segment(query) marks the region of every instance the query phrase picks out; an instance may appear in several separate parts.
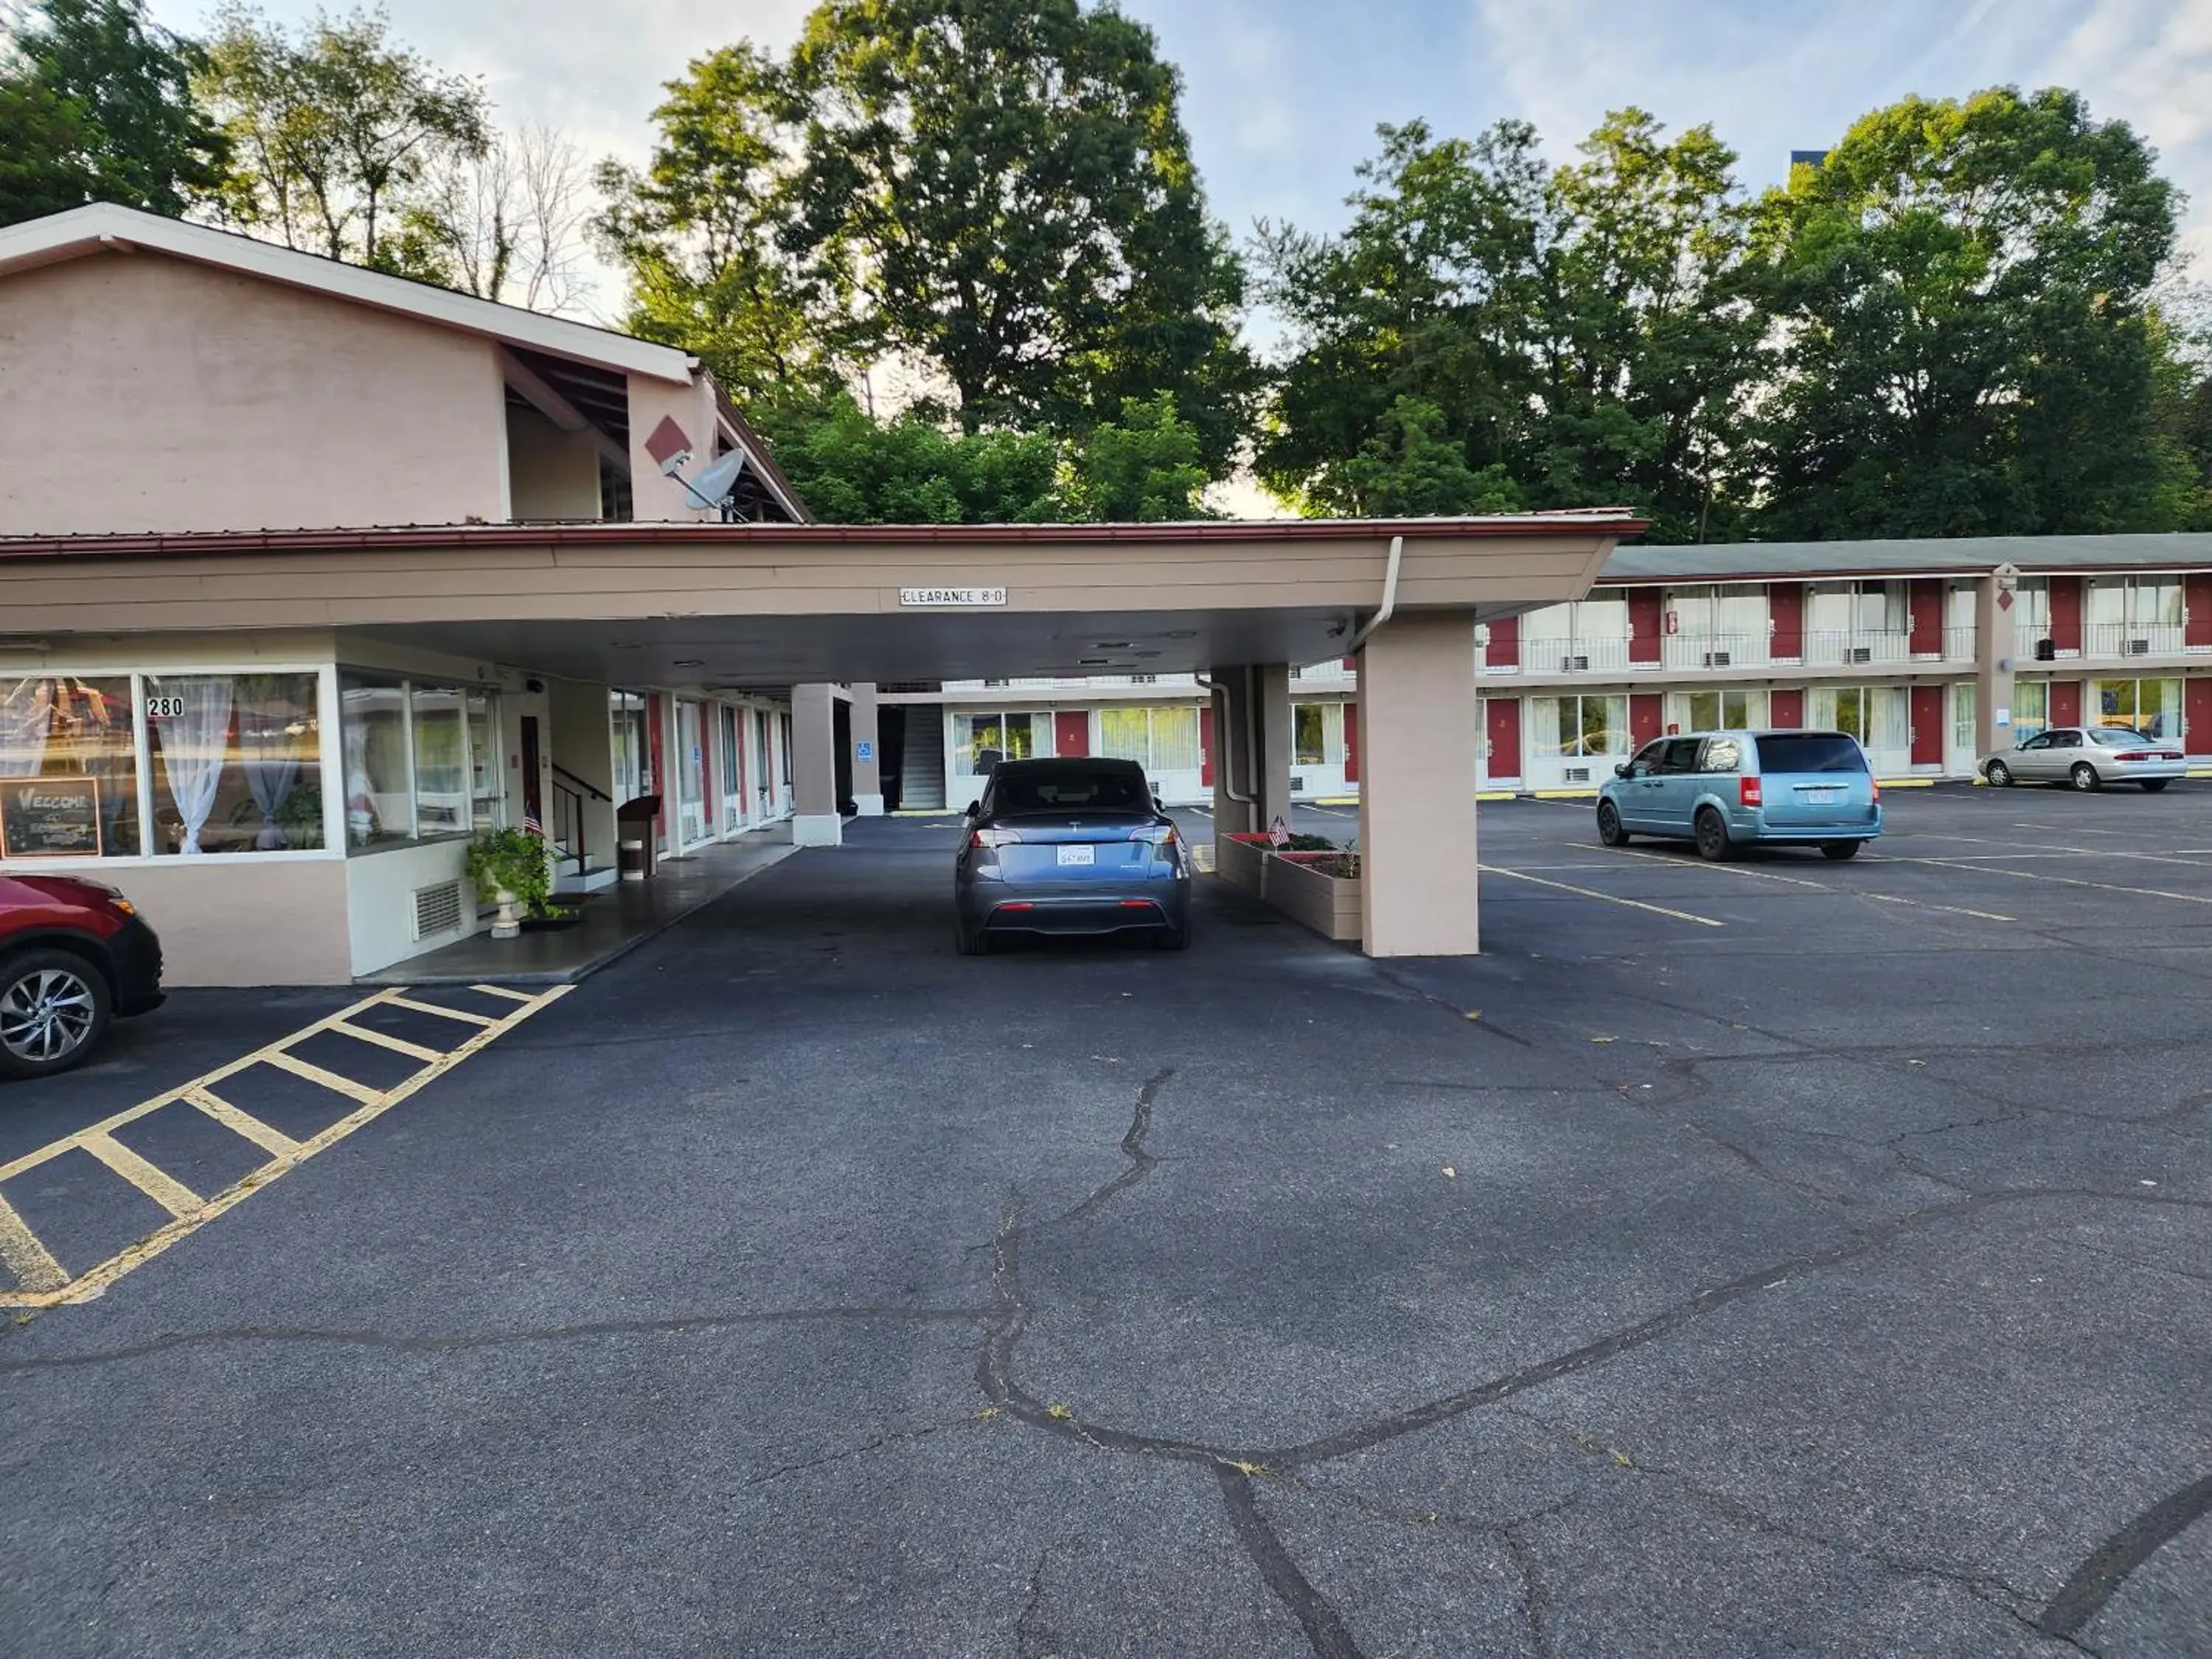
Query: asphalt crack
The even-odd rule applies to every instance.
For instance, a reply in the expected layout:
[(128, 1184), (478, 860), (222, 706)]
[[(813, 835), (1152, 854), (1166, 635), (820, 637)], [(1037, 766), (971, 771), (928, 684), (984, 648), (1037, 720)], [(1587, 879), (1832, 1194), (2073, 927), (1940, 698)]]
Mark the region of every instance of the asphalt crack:
[(2208, 1475), (2160, 1500), (2122, 1527), (2081, 1564), (2046, 1607), (2037, 1627), (2045, 1633), (2070, 1642), (2104, 1608), (2128, 1577), (2167, 1543), (2212, 1512), (2212, 1475)]
[(1317, 1659), (1362, 1659), (1362, 1651), (1336, 1608), (1304, 1575), (1260, 1509), (1251, 1479), (1243, 1469), (1229, 1463), (1217, 1462), (1212, 1468), (1238, 1540), (1256, 1565), (1267, 1588), (1297, 1620)]

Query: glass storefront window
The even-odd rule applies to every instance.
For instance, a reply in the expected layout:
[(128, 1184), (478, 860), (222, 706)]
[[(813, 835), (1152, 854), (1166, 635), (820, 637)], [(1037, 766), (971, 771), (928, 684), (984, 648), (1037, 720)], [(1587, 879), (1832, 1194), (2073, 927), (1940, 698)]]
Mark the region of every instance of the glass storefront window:
[(1746, 730), (1765, 725), (1767, 716), (1767, 697), (1764, 692), (1738, 691), (1692, 692), (1686, 698), (1687, 720), (1685, 731)]
[(411, 840), (415, 835), (404, 684), (349, 672), (342, 680), (341, 702), (345, 768), (347, 845), (360, 849)]
[(1193, 706), (1157, 708), (1149, 711), (1152, 757), (1147, 765), (1148, 774), (1199, 770), (1202, 765), (1198, 709)]
[(2011, 730), (2015, 742), (2039, 734), (2047, 725), (2048, 685), (2046, 682), (2019, 682), (2014, 687)]
[(1897, 686), (1816, 687), (1811, 693), (1811, 725), (1814, 729), (1848, 732), (1869, 750), (1901, 749), (1909, 746), (1909, 710), (1905, 689)]
[(1298, 766), (1319, 766), (1324, 763), (1325, 749), (1324, 726), (1322, 704), (1303, 702), (1293, 708), (1294, 731), (1293, 761)]
[(2179, 678), (2098, 682), (2092, 686), (2100, 725), (2130, 727), (2155, 738), (2180, 739), (2184, 686)]
[(503, 742), (496, 694), (472, 688), (464, 694), (470, 760), (471, 825), (472, 833), (483, 834), (499, 827), (502, 819), (504, 769), (501, 762)]
[(213, 674), (142, 677), (153, 787), (155, 854), (185, 855), (276, 850), (320, 850), (325, 844), (322, 817), (317, 676), (311, 674)]
[(133, 689), (129, 677), (94, 678), (40, 675), (17, 678), (0, 678), (0, 855), (12, 858), (133, 856), (141, 853)]
[(463, 833), (468, 829), (472, 811), (461, 693), (457, 687), (415, 684), (411, 690), (416, 835), (428, 836)]

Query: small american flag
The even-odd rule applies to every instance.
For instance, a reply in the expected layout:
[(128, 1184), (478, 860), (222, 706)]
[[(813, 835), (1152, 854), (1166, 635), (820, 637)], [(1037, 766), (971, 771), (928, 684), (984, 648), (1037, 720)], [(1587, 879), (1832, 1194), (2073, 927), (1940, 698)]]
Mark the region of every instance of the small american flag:
[(538, 814), (526, 808), (521, 826), (525, 832), (542, 836), (544, 833), (543, 824)]

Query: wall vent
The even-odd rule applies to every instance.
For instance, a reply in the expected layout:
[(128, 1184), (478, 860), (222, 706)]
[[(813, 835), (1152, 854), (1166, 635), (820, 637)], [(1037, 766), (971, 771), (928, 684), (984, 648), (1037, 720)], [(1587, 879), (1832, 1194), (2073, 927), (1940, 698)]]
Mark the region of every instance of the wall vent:
[(461, 883), (455, 879), (417, 889), (413, 893), (413, 939), (417, 941), (459, 929), (462, 922)]
[(1586, 783), (1589, 781), (1592, 769), (1588, 766), (1567, 768), (1564, 769), (1564, 780), (1570, 784)]

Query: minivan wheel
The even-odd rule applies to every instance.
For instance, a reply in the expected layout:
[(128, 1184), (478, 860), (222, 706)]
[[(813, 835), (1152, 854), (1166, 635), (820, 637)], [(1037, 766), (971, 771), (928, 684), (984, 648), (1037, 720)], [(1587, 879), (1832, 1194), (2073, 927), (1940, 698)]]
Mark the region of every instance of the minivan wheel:
[(2070, 780), (2074, 789), (2085, 793), (2096, 791), (2101, 787), (2101, 781), (2094, 766), (2085, 762), (2077, 763), (2071, 769)]
[(1826, 858), (1837, 861), (1846, 861), (1856, 856), (1863, 844), (1857, 841), (1843, 841), (1823, 843), (1820, 850)]
[(1695, 846), (1700, 857), (1709, 861), (1723, 861), (1731, 857), (1734, 850), (1728, 836), (1725, 823), (1717, 810), (1709, 807), (1699, 811), (1694, 823)]
[(2002, 787), (2012, 786), (2014, 778), (2008, 768), (2002, 762), (1991, 761), (1986, 768), (1985, 774), (1988, 781), (1990, 785)]
[(1599, 804), (1596, 813), (1598, 833), (1601, 843), (1610, 848), (1626, 845), (1631, 838), (1623, 826), (1617, 809), (1613, 802), (1606, 799)]
[(55, 1074), (77, 1064), (90, 1054), (111, 1021), (111, 996), (104, 975), (82, 957), (64, 949), (32, 950), (0, 964), (0, 1077), (27, 1079)]

